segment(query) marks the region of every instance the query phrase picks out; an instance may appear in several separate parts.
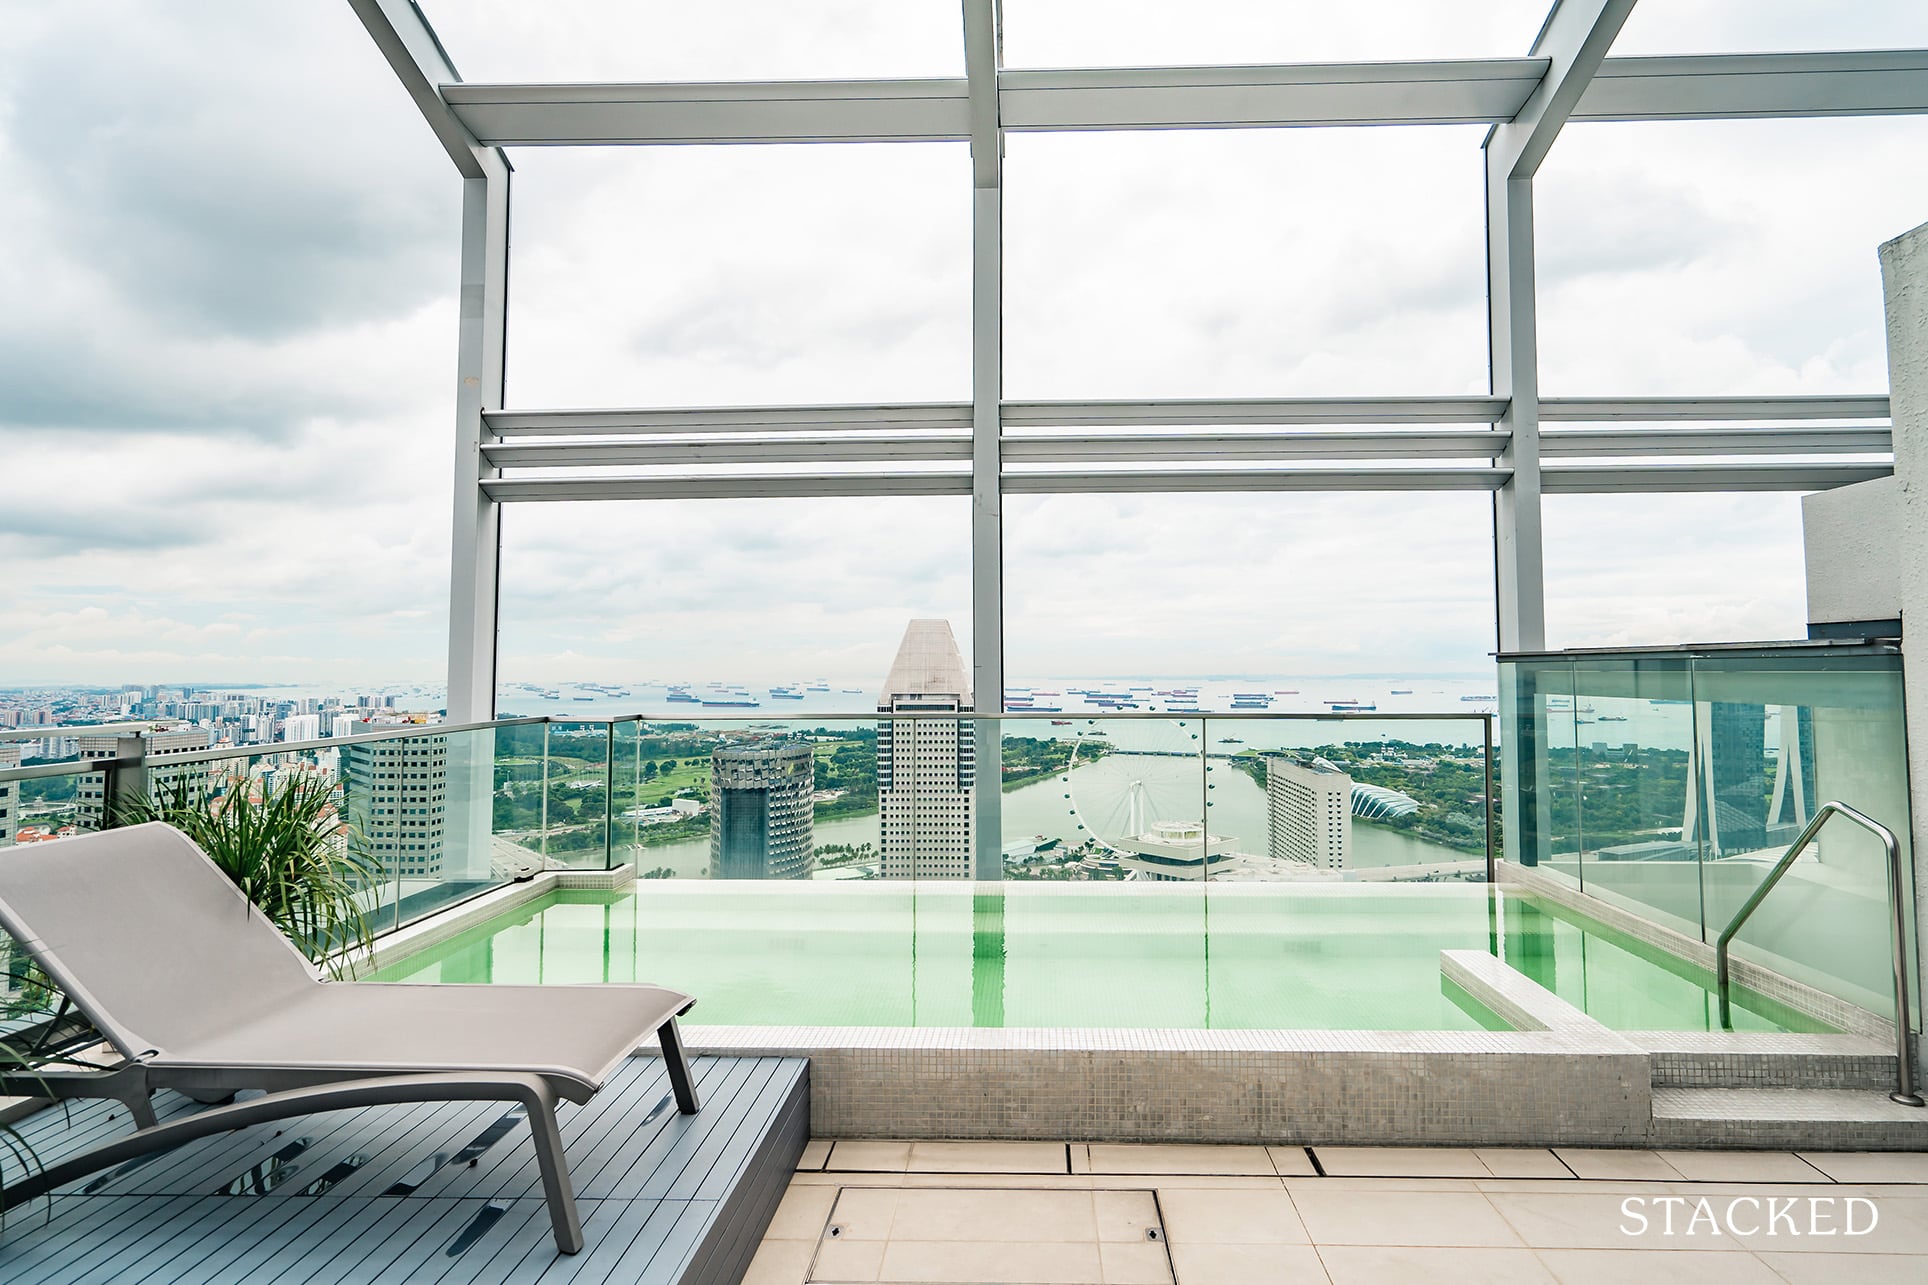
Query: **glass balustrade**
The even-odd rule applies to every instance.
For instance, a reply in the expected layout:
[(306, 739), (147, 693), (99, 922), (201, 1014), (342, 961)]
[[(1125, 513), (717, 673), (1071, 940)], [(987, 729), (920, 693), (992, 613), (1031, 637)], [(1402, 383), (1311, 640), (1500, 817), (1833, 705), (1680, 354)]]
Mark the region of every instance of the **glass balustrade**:
[[(1902, 841), (1905, 924), (1914, 924), (1912, 856), (1899, 654), (1880, 646), (1795, 646), (1541, 656), (1502, 661), (1505, 860), (1711, 946), (1822, 802), (1841, 801), (1887, 825)], [(1829, 825), (1735, 938), (1734, 954), (1879, 1014), (1893, 1005), (1886, 861), (1880, 842), (1851, 825)]]

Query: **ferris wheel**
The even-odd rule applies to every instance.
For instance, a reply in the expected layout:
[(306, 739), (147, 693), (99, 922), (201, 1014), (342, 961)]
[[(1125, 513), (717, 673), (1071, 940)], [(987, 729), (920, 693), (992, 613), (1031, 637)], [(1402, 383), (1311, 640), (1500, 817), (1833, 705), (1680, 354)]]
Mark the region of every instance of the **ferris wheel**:
[(1066, 807), (1078, 826), (1077, 841), (1090, 839), (1109, 851), (1120, 852), (1122, 840), (1147, 833), (1156, 822), (1200, 822), (1206, 802), (1201, 750), (1204, 721), (1195, 719), (1083, 721), (1074, 734), (1072, 753), (1060, 779)]

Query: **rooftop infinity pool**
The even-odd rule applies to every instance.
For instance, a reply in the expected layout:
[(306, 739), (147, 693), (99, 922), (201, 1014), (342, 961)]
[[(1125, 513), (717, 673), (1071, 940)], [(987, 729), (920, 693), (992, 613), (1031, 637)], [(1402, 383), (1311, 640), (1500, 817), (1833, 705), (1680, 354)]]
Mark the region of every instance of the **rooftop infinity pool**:
[[(1441, 949), (1486, 949), (1614, 1030), (1717, 1030), (1711, 975), (1534, 897), (1484, 885), (1330, 885), (783, 883), (663, 880), (616, 892), (553, 892), (379, 969), (375, 980), (476, 983), (651, 982), (697, 995), (696, 1022), (716, 1025), (1424, 1030), (1504, 1029), (1497, 1019), (1469, 997), (1442, 989)], [(1735, 1028), (1760, 1031), (1826, 1031), (1813, 1019), (1745, 991), (1736, 991)]]

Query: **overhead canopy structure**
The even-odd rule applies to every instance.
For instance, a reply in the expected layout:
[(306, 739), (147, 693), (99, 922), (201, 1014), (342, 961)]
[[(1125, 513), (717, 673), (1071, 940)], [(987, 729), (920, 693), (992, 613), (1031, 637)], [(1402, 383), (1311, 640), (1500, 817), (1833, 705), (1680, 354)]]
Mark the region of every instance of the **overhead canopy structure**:
[[(1002, 496), (1019, 492), (1456, 490), (1494, 492), (1498, 641), (1509, 652), (1545, 645), (1540, 499), (1547, 493), (1818, 490), (1891, 472), (1887, 397), (1878, 389), (1853, 397), (1543, 399), (1539, 396), (1532, 223), (1533, 177), (1567, 122), (1742, 119), (1928, 113), (1928, 49), (1614, 58), (1607, 55), (1635, 0), (1558, 0), (1522, 58), (1247, 66), (1016, 70), (1003, 67), (998, 0), (961, 0), (964, 77), (721, 83), (466, 84), (410, 0), (349, 0), (455, 163), (465, 190), (449, 714), (480, 719), (493, 713), (497, 516), (504, 502), (769, 496), (970, 495), (973, 507), (973, 684), (980, 694), (1003, 691)], [(1002, 397), (1002, 161), (1004, 133), (1460, 124), (1486, 125), (1490, 394), (1464, 397), (1012, 402)], [(957, 404), (556, 409), (502, 405), (510, 170), (501, 147), (968, 141), (973, 185), (973, 398)], [(997, 808), (984, 807), (985, 851), (999, 851)], [(979, 754), (997, 780), (993, 745)]]

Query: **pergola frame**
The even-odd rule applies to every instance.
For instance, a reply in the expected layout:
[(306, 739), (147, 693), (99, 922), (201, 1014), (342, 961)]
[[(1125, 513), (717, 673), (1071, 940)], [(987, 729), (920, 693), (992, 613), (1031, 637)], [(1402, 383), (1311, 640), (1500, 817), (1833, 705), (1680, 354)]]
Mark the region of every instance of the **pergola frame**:
[[(1549, 493), (1816, 490), (1891, 473), (1887, 396), (1543, 399), (1538, 394), (1532, 220), (1532, 179), (1565, 122), (1698, 120), (1928, 113), (1928, 50), (1607, 58), (1635, 0), (1556, 0), (1527, 58), (1295, 65), (1007, 71), (1003, 66), (997, 0), (962, 0), (965, 78), (661, 84), (464, 84), (413, 0), (348, 0), (453, 159), (465, 185), (448, 716), (462, 722), (493, 715), (500, 505), (513, 501), (963, 494), (971, 496), (974, 685), (984, 712), (1003, 708), (1002, 496), (1021, 492), (1484, 490), (1495, 494), (1497, 640), (1502, 651), (1545, 647), (1541, 498)], [(1486, 123), (1490, 397), (1010, 402), (1001, 393), (1003, 132), (1295, 127)], [(973, 165), (972, 381), (969, 404), (514, 410), (502, 405), (510, 177), (502, 146), (968, 141)], [(979, 808), (980, 851), (999, 853), (996, 807)], [(997, 780), (995, 745), (979, 747), (980, 771)], [(1606, 431), (1542, 426), (1619, 421), (1638, 426)], [(716, 467), (770, 464), (770, 473), (716, 472)]]

